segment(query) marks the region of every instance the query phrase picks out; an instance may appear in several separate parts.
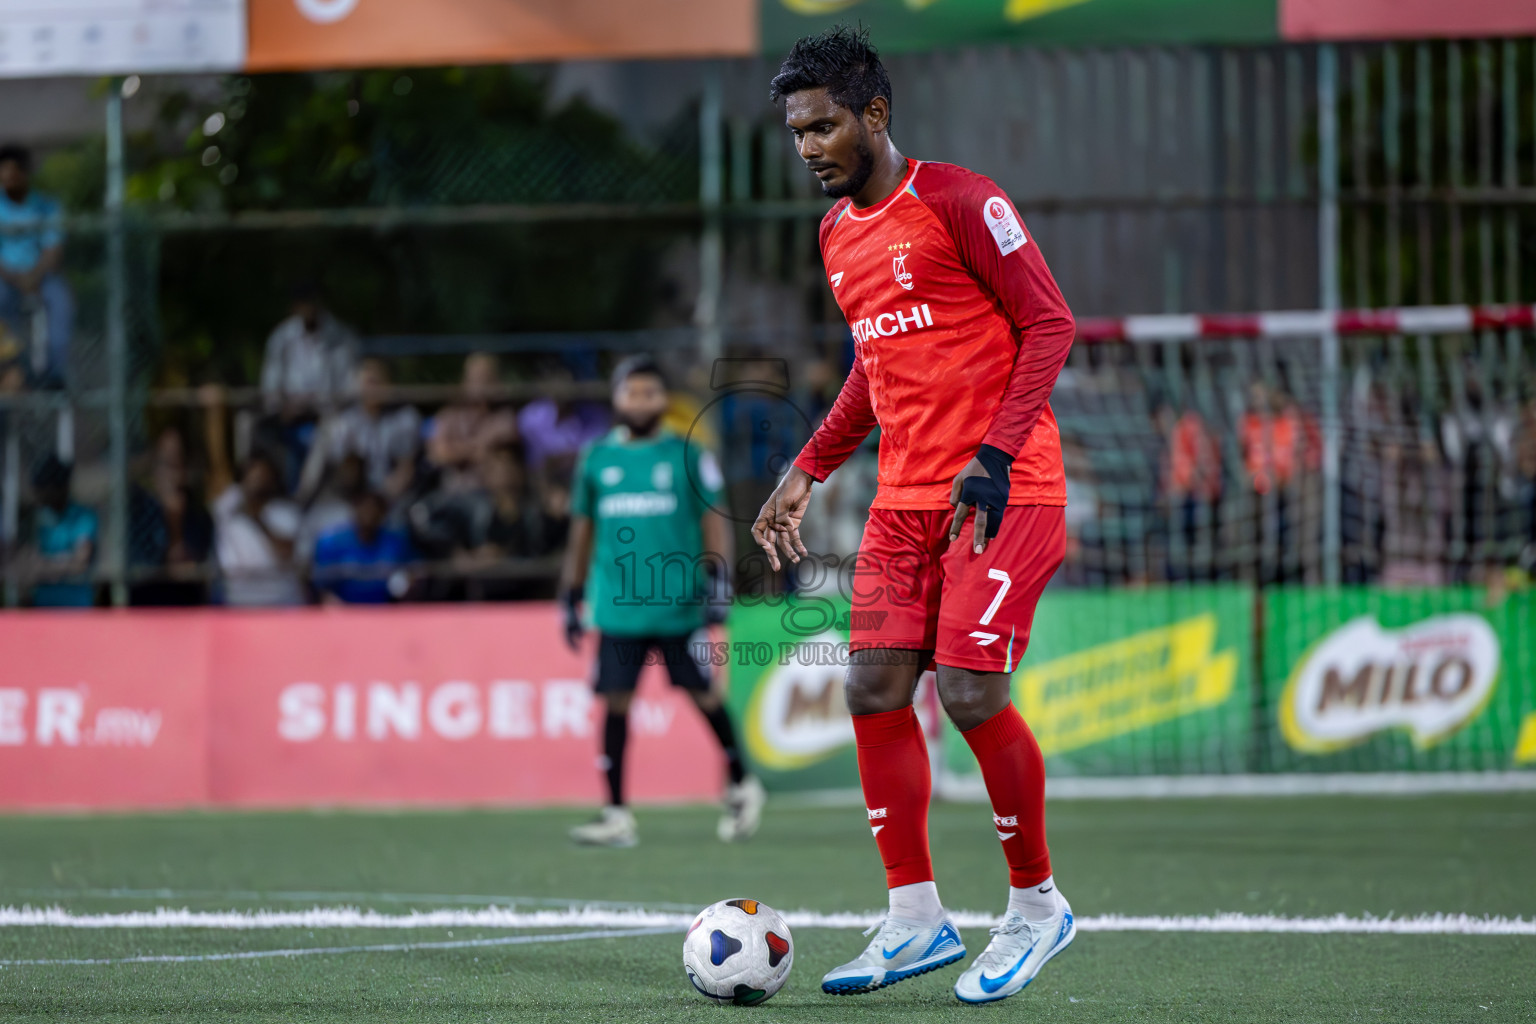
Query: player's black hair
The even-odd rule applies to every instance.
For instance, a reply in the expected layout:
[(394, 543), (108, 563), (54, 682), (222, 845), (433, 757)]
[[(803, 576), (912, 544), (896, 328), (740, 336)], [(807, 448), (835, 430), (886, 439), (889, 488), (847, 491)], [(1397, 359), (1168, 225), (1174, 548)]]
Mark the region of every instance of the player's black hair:
[(890, 79), (869, 39), (869, 30), (838, 25), (820, 34), (801, 38), (792, 47), (770, 85), (770, 99), (775, 102), (791, 94), (809, 89), (825, 87), (831, 100), (861, 116), (875, 97), (883, 97), (890, 105), (892, 98)]
[(630, 377), (638, 375), (651, 375), (660, 380), (664, 389), (668, 387), (668, 379), (658, 362), (650, 354), (637, 354), (625, 358), (615, 367), (611, 379), (611, 385), (615, 390)]
[(23, 170), (30, 171), (32, 162), (31, 153), (27, 148), (18, 144), (10, 143), (0, 146), (0, 165), (9, 162), (16, 162)]

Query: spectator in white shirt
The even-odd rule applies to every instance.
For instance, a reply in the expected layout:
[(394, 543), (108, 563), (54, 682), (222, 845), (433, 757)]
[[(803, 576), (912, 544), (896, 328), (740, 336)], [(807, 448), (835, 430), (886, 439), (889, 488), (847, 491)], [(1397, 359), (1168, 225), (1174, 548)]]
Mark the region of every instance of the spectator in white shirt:
[(317, 285), (304, 282), (293, 289), (291, 315), (278, 324), (268, 338), (261, 375), (261, 390), (266, 417), (258, 424), (257, 446), (281, 452), (284, 484), (290, 488), (313, 445), (319, 418), (339, 408), (351, 394), (360, 346), (354, 333), (323, 307)]
[(224, 581), (225, 605), (249, 607), (291, 606), (304, 603), (305, 594), (291, 559), (301, 518), (298, 506), (282, 497), (281, 480), (277, 465), (265, 455), (255, 454), (247, 463), (239, 481), (216, 500), (213, 508), (216, 525), (216, 555)]
[(339, 406), (349, 394), (358, 359), (359, 343), (353, 331), (334, 317), (322, 304), (318, 287), (310, 282), (294, 287), (290, 316), (279, 323), (268, 337), (261, 376), (261, 390), (268, 411), (277, 414), (286, 422), (315, 418), (321, 413)]

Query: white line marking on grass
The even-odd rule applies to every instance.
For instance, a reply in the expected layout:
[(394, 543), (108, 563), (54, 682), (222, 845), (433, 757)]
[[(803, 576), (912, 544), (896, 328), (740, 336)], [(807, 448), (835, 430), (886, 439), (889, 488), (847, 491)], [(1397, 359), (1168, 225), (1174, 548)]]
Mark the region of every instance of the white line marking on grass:
[(291, 891), (170, 889), (113, 888), (34, 888), (10, 890), (15, 895), (59, 899), (90, 898), (141, 900), (211, 899), (233, 901), (315, 902), (320, 901), (355, 901), (367, 903), (427, 904), (513, 907), (518, 906), (565, 908), (616, 908), (692, 912), (692, 904), (662, 901), (595, 900), (588, 898), (535, 897), (510, 895), (374, 892), (306, 890)]
[[(54, 927), (84, 929), (214, 929), (218, 930), (319, 929), (549, 928), (560, 927), (685, 929), (694, 915), (665, 911), (588, 906), (556, 910), (517, 910), (508, 908), (448, 909), (391, 914), (352, 907), (317, 907), (306, 910), (203, 911), (162, 907), (151, 910), (114, 913), (75, 913), (62, 907), (0, 907), (0, 927)], [(1458, 914), (1426, 914), (1398, 917), (1358, 916), (1297, 917), (1224, 913), (1215, 915), (1137, 916), (1113, 914), (1079, 917), (1077, 926), (1086, 931), (1125, 931), (1231, 933), (1536, 935), (1536, 919)], [(880, 912), (828, 913), (800, 910), (782, 914), (791, 928), (863, 928), (880, 919)], [(994, 914), (962, 910), (952, 915), (961, 927), (988, 927), (998, 920)]]
[(594, 931), (549, 935), (525, 935), (467, 940), (330, 947), (305, 947), (285, 949), (178, 955), (149, 955), (119, 958), (83, 959), (34, 959), (0, 960), (0, 967), (71, 965), (102, 965), (156, 963), (181, 963), (244, 960), (369, 952), (401, 952), (528, 945), (608, 938), (618, 938), (671, 933), (674, 929), (669, 927)]

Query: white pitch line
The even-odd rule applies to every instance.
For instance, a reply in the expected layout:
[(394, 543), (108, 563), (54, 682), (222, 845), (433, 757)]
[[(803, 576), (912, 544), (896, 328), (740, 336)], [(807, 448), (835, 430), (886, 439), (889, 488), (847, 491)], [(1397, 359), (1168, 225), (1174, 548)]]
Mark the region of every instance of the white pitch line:
[(527, 945), (596, 939), (629, 937), (669, 933), (672, 928), (637, 928), (618, 930), (604, 930), (552, 935), (527, 935), (465, 940), (328, 947), (304, 947), (284, 949), (201, 954), (169, 955), (146, 955), (120, 958), (30, 959), (0, 960), (0, 967), (74, 965), (98, 965), (205, 962), (345, 954), (364, 952), (400, 952)]
[(378, 892), (310, 890), (295, 891), (171, 889), (167, 888), (141, 889), (115, 887), (74, 889), (64, 888), (14, 889), (11, 893), (21, 897), (34, 896), (52, 900), (87, 898), (132, 900), (159, 900), (210, 899), (226, 901), (264, 901), (314, 903), (333, 901), (354, 901), (370, 903), (426, 904), (512, 907), (519, 906), (558, 908), (609, 908), (691, 912), (691, 904), (662, 901), (597, 900), (586, 898), (536, 897), (512, 895)]
[[(552, 928), (557, 927), (685, 929), (692, 921), (693, 914), (637, 909), (617, 909), (591, 906), (553, 910), (517, 910), (508, 908), (442, 909), (391, 915), (353, 907), (317, 907), (306, 910), (205, 911), (160, 907), (152, 910), (115, 913), (75, 913), (63, 907), (0, 907), (0, 927), (51, 927), (85, 929), (213, 929), (217, 930), (316, 929)], [(1146, 916), (1110, 914), (1077, 918), (1079, 928), (1086, 931), (1188, 932), (1192, 933), (1536, 935), (1536, 919), (1442, 913), (1384, 917), (1339, 915), (1312, 917), (1221, 913), (1213, 915)], [(864, 928), (881, 918), (879, 911), (828, 913), (800, 910), (782, 914), (791, 928)], [(996, 914), (960, 910), (952, 915), (960, 927), (988, 927), (997, 922)]]

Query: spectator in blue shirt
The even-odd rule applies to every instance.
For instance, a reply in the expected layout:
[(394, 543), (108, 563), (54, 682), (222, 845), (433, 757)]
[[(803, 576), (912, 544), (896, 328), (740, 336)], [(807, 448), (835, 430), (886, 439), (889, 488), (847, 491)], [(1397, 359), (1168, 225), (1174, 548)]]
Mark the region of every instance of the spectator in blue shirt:
[(26, 149), (13, 145), (0, 146), (0, 316), (21, 338), (31, 337), (31, 312), (39, 306), (47, 315), (47, 361), (43, 382), (57, 387), (63, 383), (75, 315), (74, 298), (61, 272), (63, 245), (59, 203), (30, 189), (31, 156)]
[(354, 501), (352, 521), (323, 532), (315, 544), (312, 578), (317, 591), (325, 601), (355, 604), (384, 604), (404, 596), (410, 587), (406, 570), (413, 558), (409, 540), (402, 530), (386, 526), (387, 504), (383, 496), (373, 491), (366, 491)]
[(98, 520), (95, 512), (70, 499), (72, 468), (50, 454), (35, 468), (32, 481), (37, 505), (34, 517), (34, 576), (38, 581), (32, 589), (31, 602), (35, 607), (89, 607), (94, 604), (95, 588), (90, 575), (98, 545)]

